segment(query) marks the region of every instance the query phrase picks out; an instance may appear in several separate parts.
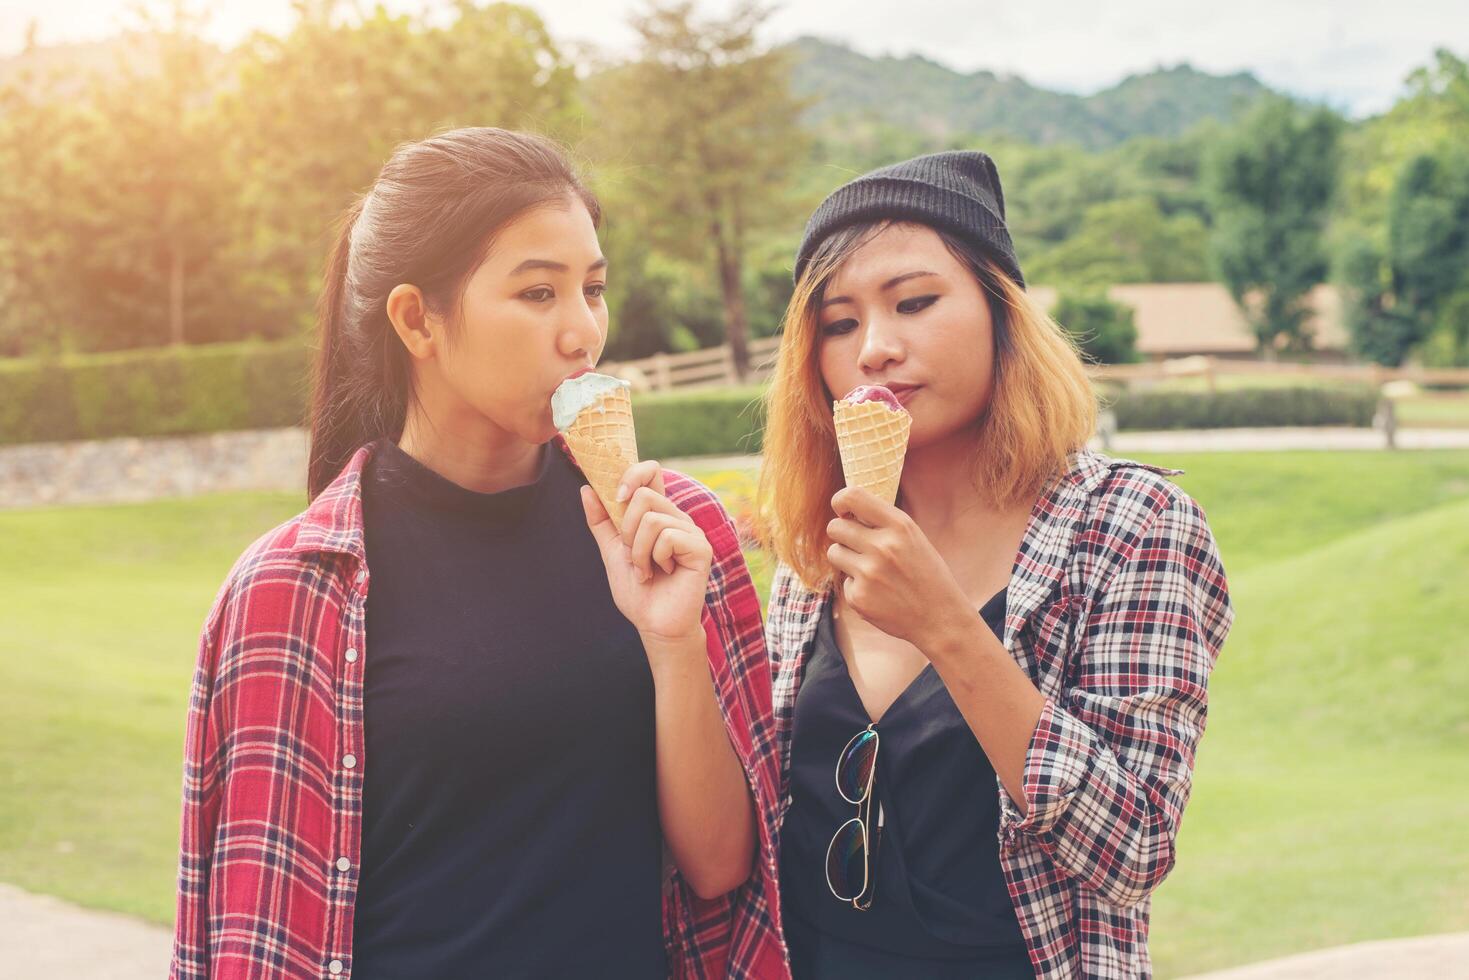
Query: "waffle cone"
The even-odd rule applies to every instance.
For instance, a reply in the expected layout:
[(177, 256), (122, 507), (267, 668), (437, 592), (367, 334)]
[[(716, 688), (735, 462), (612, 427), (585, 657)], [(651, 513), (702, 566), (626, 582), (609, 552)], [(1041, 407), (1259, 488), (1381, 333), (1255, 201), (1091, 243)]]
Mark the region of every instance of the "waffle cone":
[(596, 402), (582, 410), (571, 425), (564, 432), (565, 439), (583, 473), (615, 523), (620, 526), (626, 509), (625, 504), (616, 500), (617, 487), (628, 468), (638, 461), (638, 455), (629, 389), (620, 387), (608, 392)]
[(890, 504), (895, 502), (902, 471), (912, 419), (906, 411), (895, 411), (880, 402), (872, 401), (856, 403), (837, 401), (834, 408), (836, 433), (846, 486), (861, 487)]

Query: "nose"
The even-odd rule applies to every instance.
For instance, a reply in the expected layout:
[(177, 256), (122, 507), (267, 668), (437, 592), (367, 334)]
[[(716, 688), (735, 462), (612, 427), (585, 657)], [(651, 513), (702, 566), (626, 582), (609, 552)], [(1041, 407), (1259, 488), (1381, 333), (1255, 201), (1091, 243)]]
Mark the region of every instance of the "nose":
[(560, 352), (569, 359), (594, 363), (600, 355), (605, 338), (605, 327), (598, 311), (593, 309), (590, 302), (568, 304), (569, 310), (558, 336), (558, 347)]
[(865, 326), (859, 353), (858, 365), (865, 373), (876, 374), (893, 364), (902, 362), (904, 351), (899, 328), (889, 317), (878, 316), (871, 319)]

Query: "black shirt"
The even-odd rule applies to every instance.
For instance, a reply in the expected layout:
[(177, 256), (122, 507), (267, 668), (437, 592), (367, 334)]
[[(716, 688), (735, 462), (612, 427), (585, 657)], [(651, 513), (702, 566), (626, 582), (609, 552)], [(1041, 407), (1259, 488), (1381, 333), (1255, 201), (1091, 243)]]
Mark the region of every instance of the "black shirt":
[[(864, 911), (837, 899), (826, 884), (826, 851), (836, 829), (858, 811), (838, 794), (834, 776), (838, 756), (851, 738), (871, 721), (850, 678), (836, 638), (828, 601), (795, 706), (791, 770), (792, 803), (783, 824), (781, 874), (787, 934), (796, 980), (813, 977), (949, 976), (1004, 978), (1034, 976), (1000, 865), (997, 838), (999, 815), (998, 791), (994, 769), (931, 664), (897, 697), (876, 726), (880, 737), (874, 791), (885, 821), (877, 852), (872, 906)], [(1003, 591), (987, 602), (980, 615), (992, 631), (1002, 636), (1006, 595)]]
[(379, 444), (363, 484), (369, 585), (365, 658), (365, 734), (362, 871), (355, 912), (353, 976), (360, 978), (579, 976), (660, 977), (666, 975), (661, 914), (661, 835), (657, 812), (652, 678), (637, 632), (615, 607), (578, 495), (583, 476), (553, 447), (546, 447), (536, 482), (498, 494), (473, 493), (435, 474), (390, 443)]

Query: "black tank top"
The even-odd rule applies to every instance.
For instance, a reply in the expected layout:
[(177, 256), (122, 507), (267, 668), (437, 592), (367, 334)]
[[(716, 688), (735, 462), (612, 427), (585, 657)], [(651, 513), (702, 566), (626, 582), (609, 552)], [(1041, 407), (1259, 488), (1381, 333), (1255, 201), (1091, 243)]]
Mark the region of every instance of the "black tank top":
[[(782, 829), (781, 875), (787, 935), (796, 977), (956, 976), (993, 978), (1034, 977), (999, 861), (997, 837), (999, 810), (996, 776), (991, 763), (932, 666), (926, 667), (890, 706), (876, 727), (880, 736), (874, 792), (885, 813), (882, 839), (877, 848), (875, 892), (871, 908), (861, 911), (833, 896), (825, 879), (826, 850), (837, 827), (857, 813), (856, 807), (839, 796), (834, 778), (837, 759), (850, 738), (870, 723), (836, 641), (831, 606), (828, 601), (795, 706), (791, 770), (792, 803)], [(1002, 590), (979, 613), (991, 630), (1002, 636), (1006, 594)]]

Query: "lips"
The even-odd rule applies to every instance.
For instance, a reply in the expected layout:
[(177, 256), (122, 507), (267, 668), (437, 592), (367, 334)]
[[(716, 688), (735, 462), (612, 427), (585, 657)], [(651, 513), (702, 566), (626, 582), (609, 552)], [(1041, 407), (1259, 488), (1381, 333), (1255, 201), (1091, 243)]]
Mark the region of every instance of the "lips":
[(897, 384), (891, 383), (884, 386), (891, 391), (898, 401), (906, 406), (912, 398), (922, 387), (921, 385), (903, 384)]

